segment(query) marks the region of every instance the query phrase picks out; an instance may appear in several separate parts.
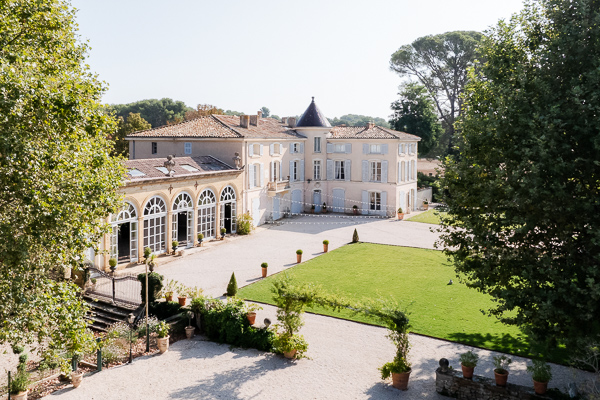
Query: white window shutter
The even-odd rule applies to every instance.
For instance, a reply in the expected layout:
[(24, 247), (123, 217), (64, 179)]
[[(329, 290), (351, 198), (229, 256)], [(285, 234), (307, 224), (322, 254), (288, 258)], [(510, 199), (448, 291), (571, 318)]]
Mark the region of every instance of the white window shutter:
[(253, 188), (254, 186), (254, 178), (255, 168), (254, 164), (251, 164), (249, 170), (248, 168), (249, 182), (249, 188)]
[(412, 179), (415, 180), (416, 180), (416, 174), (417, 176), (416, 171), (417, 173), (416, 168), (416, 162), (414, 159), (412, 162), (412, 169), (411, 167), (412, 175)]
[(381, 171), (381, 182), (383, 183), (387, 183), (388, 181), (388, 162), (387, 160), (383, 160), (382, 162)]
[(274, 155), (274, 145), (273, 143), (269, 145), (269, 153), (271, 156)]
[(368, 182), (369, 180), (369, 163), (367, 160), (363, 160), (362, 163), (362, 181), (364, 182)]
[(333, 160), (329, 159), (326, 160), (327, 176), (327, 180), (333, 180), (334, 178), (334, 164)]
[(279, 169), (278, 172), (278, 177), (277, 179), (281, 181), (282, 179), (283, 181), (282, 170), (282, 164), (280, 161), (278, 164)]
[(345, 146), (345, 153), (347, 154), (351, 154), (352, 152), (352, 145), (351, 143), (347, 143)]
[(363, 144), (363, 154), (369, 154), (369, 144), (365, 144), (367, 143)]
[(294, 165), (294, 161), (290, 161), (289, 164), (289, 168), (290, 182), (293, 182), (294, 180), (293, 169)]
[(400, 182), (401, 180), (401, 162), (398, 162), (397, 175), (397, 182)]
[(304, 152), (304, 144), (302, 141), (299, 146), (299, 150), (300, 149), (299, 151), (302, 155)]
[(381, 146), (382, 154), (388, 154), (388, 144), (382, 144)]
[(269, 177), (270, 181), (274, 181), (274, 162), (271, 161), (269, 164)]
[(368, 192), (364, 190), (362, 192), (362, 214), (364, 215), (368, 214), (369, 207), (368, 200), (369, 202), (368, 196)]
[(351, 160), (347, 159), (349, 160), (345, 160), (344, 164), (345, 176), (345, 181), (351, 181)]
[(260, 144), (259, 147), (260, 152), (260, 156), (264, 155), (263, 154), (263, 144)]
[(326, 146), (326, 151), (328, 154), (333, 153), (334, 147), (333, 143), (327, 143)]
[(261, 163), (259, 165), (259, 172), (260, 176), (259, 183), (260, 187), (263, 187), (264, 185), (264, 165), (265, 164)]
[(299, 179), (300, 181), (304, 181), (304, 169), (305, 171), (304, 164), (304, 160), (300, 160), (299, 165), (300, 163), (299, 169), (300, 167)]
[(399, 155), (402, 154), (402, 144), (400, 144), (402, 143), (398, 144), (398, 153)]
[(250, 157), (253, 156), (253, 146), (254, 145), (250, 144), (248, 146), (248, 154)]
[(387, 215), (387, 193), (386, 191), (382, 191), (381, 194), (381, 212), (383, 216)]

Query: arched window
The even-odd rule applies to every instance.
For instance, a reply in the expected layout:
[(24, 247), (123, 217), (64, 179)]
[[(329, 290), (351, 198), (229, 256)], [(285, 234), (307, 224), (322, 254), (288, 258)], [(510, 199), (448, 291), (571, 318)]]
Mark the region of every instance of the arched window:
[(155, 253), (163, 253), (166, 248), (165, 243), (166, 239), (165, 235), (166, 229), (166, 223), (167, 209), (164, 200), (158, 196), (153, 196), (146, 204), (144, 208), (144, 248), (148, 247)]
[(227, 233), (235, 233), (237, 228), (236, 223), (236, 197), (235, 190), (230, 186), (226, 186), (222, 191), (220, 197), (220, 227), (226, 229)]
[(173, 203), (172, 232), (172, 241), (178, 241), (180, 246), (192, 247), (193, 243), (193, 202), (191, 196), (185, 192), (181, 192), (175, 199)]
[(206, 239), (215, 237), (216, 227), (216, 197), (213, 191), (209, 189), (205, 189), (199, 196), (198, 207), (198, 233), (202, 233)]
[(118, 213), (111, 216), (111, 224), (112, 230), (110, 240), (110, 258), (114, 258), (121, 262), (136, 262), (138, 259), (138, 228), (137, 211), (134, 205), (130, 202), (126, 201)]
[(193, 204), (191, 196), (187, 193), (185, 192), (181, 192), (176, 198), (173, 205), (173, 209), (174, 211), (178, 211), (190, 209), (193, 209)]

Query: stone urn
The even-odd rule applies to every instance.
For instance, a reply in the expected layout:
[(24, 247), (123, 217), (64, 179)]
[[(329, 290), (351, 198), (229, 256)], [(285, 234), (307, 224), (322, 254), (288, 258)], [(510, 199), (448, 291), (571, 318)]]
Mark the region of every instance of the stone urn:
[(170, 336), (167, 336), (163, 338), (157, 338), (157, 342), (158, 348), (161, 354), (162, 354), (168, 351), (169, 345), (169, 340)]
[(11, 399), (14, 400), (27, 400), (28, 396), (28, 391), (23, 391), (25, 392), (20, 392), (16, 394), (11, 394)]
[(82, 370), (76, 370), (78, 371), (73, 371), (71, 374), (71, 382), (74, 388), (78, 388), (82, 382), (84, 373)]
[(186, 328), (185, 326), (186, 337), (187, 339), (191, 339), (194, 335), (195, 329), (195, 327), (191, 326), (187, 326)]

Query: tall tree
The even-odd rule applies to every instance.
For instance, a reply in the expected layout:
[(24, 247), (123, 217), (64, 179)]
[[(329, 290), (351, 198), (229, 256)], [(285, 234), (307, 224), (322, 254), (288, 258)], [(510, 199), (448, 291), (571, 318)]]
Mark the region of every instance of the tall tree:
[(118, 117), (118, 128), (113, 138), (115, 142), (113, 154), (128, 158), (129, 154), (129, 142), (124, 139), (127, 135), (135, 132), (147, 130), (152, 128), (151, 124), (144, 120), (139, 113), (129, 113), (125, 120), (123, 117)]
[(596, 0), (539, 0), (526, 3), (524, 10), (507, 22), (500, 22), (483, 42), (482, 53), (486, 60), (472, 73), (465, 94), (465, 110), (460, 122), (461, 136), (459, 156), (446, 162), (444, 182), (448, 192), (447, 200), (449, 215), (443, 240), (458, 272), (469, 286), (491, 295), (498, 303), (490, 312), (505, 322), (523, 327), (539, 339), (562, 339), (570, 341), (599, 334), (600, 328), (600, 162), (600, 104), (597, 97), (600, 89), (600, 2)]
[(125, 118), (131, 113), (139, 113), (143, 119), (150, 123), (154, 128), (172, 123), (184, 121), (186, 112), (192, 110), (181, 101), (175, 101), (169, 98), (162, 99), (148, 99), (126, 104), (114, 104), (109, 106), (115, 111), (117, 117)]
[(117, 192), (124, 172), (119, 160), (111, 158), (112, 143), (106, 139), (115, 129), (117, 122), (106, 114), (100, 102), (103, 88), (86, 66), (86, 45), (79, 43), (73, 9), (65, 0), (24, 0), (0, 2), (0, 84), (2, 91), (0, 115), (0, 343), (38, 343), (50, 350), (81, 350), (86, 338), (85, 308), (78, 294), (78, 288), (62, 278), (66, 266), (78, 267), (85, 250), (97, 242), (107, 227), (102, 222), (107, 214), (116, 209), (120, 201)]
[(261, 110), (262, 112), (262, 116), (265, 117), (265, 118), (270, 116), (270, 112), (269, 108), (265, 107), (262, 107)]
[(424, 86), (416, 83), (409, 83), (401, 86), (400, 99), (392, 103), (391, 107), (394, 113), (391, 117), (390, 124), (393, 129), (415, 135), (421, 138), (418, 148), (419, 154), (424, 155), (429, 153), (437, 144), (442, 128), (435, 111), (435, 107)]
[(201, 117), (202, 116), (207, 116), (213, 114), (223, 114), (224, 112), (223, 110), (215, 106), (208, 104), (198, 104), (195, 110), (190, 110), (185, 113), (185, 120), (189, 120)]
[(373, 122), (377, 125), (388, 128), (390, 127), (387, 121), (382, 118), (378, 117), (374, 117), (362, 115), (351, 114), (343, 115), (339, 118), (328, 119), (331, 125), (334, 126), (344, 125), (351, 126), (366, 126), (369, 122)]
[(408, 76), (415, 77), (427, 90), (436, 105), (437, 111), (443, 121), (448, 143), (448, 153), (452, 150), (455, 131), (455, 120), (461, 111), (462, 101), (461, 95), (467, 81), (467, 68), (473, 64), (476, 57), (476, 49), (482, 38), (482, 33), (471, 31), (455, 31), (437, 35), (432, 35), (419, 38), (409, 45), (404, 45), (392, 55), (389, 67), (403, 77)]

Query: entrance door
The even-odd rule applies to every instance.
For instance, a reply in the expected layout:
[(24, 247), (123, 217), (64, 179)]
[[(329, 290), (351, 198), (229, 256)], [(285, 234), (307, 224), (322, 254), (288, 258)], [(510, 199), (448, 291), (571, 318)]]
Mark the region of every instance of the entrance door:
[(333, 212), (344, 212), (345, 202), (345, 190), (343, 189), (333, 189), (333, 193), (332, 208)]
[(175, 239), (179, 242), (179, 246), (186, 245), (188, 241), (187, 238), (187, 233), (188, 229), (187, 224), (187, 212), (181, 212), (177, 214), (177, 239)]
[(281, 218), (280, 211), (280, 201), (279, 197), (276, 196), (272, 198), (273, 200), (273, 219), (276, 220), (280, 219)]
[(292, 214), (298, 214), (302, 213), (303, 208), (302, 199), (302, 191), (300, 190), (295, 190), (293, 191), (292, 192), (292, 199), (291, 210)]
[(130, 243), (131, 245), (130, 236), (131, 231), (129, 222), (118, 225), (118, 235), (117, 239), (118, 245), (118, 262), (125, 262), (130, 260)]
[(313, 193), (313, 203), (315, 206), (315, 212), (320, 212), (322, 207), (321, 198), (321, 191), (319, 190), (315, 190)]
[(231, 203), (227, 203), (223, 205), (224, 215), (224, 222), (223, 226), (226, 230), (226, 234), (231, 234), (232, 230), (232, 207)]

